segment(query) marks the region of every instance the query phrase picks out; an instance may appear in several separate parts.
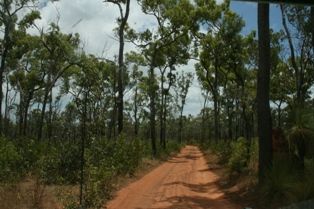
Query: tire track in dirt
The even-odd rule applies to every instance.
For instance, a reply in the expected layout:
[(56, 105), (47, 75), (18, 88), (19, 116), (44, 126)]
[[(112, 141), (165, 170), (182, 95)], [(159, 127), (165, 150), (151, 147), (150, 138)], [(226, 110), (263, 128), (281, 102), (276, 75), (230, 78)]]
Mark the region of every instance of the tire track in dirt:
[(196, 146), (187, 146), (181, 150), (180, 154), (164, 163), (139, 180), (132, 183), (118, 192), (116, 197), (105, 206), (109, 209), (206, 209), (241, 209), (241, 206), (235, 204), (228, 200), (217, 184), (220, 178), (214, 172), (210, 171), (201, 151)]

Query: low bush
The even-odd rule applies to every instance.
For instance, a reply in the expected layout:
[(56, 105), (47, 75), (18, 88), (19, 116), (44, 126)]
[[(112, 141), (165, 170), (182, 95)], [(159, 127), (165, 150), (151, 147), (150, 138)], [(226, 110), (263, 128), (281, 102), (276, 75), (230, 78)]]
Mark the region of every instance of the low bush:
[(243, 170), (247, 168), (247, 166), (249, 158), (249, 151), (248, 142), (246, 138), (240, 137), (235, 141), (231, 142), (230, 146), (231, 152), (230, 157), (228, 162), (228, 166), (233, 170), (238, 172), (242, 172)]
[(43, 156), (39, 159), (38, 164), (38, 168), (42, 179), (45, 183), (50, 184), (74, 184), (79, 181), (80, 159), (80, 151), (79, 146), (75, 145), (67, 146), (53, 146), (49, 148)]
[(220, 163), (227, 163), (229, 159), (232, 152), (231, 147), (231, 145), (229, 141), (217, 141), (219, 142), (211, 143), (209, 146), (212, 151), (218, 156)]
[(18, 150), (14, 144), (6, 139), (0, 138), (0, 180), (1, 182), (6, 181), (14, 181), (19, 179), (20, 178), (22, 174), (20, 166), (22, 162), (22, 157), (19, 153)]
[(260, 189), (262, 200), (266, 200), (269, 205), (276, 203), (280, 205), (285, 204), (293, 203), (296, 199), (296, 195), (298, 192), (296, 188), (302, 185), (298, 184), (304, 181), (301, 174), (296, 169), (292, 169), (293, 167), (293, 163), (287, 159), (281, 159), (274, 159), (272, 168), (270, 168), (266, 174), (265, 181)]

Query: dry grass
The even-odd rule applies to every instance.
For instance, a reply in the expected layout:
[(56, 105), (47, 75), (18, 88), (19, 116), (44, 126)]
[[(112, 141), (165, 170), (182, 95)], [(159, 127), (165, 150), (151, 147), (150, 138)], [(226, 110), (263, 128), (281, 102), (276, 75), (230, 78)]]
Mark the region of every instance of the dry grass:
[(0, 184), (0, 209), (61, 209), (62, 207), (57, 203), (54, 192), (56, 188), (42, 185), (37, 178), (31, 178), (29, 177), (19, 183), (15, 184)]

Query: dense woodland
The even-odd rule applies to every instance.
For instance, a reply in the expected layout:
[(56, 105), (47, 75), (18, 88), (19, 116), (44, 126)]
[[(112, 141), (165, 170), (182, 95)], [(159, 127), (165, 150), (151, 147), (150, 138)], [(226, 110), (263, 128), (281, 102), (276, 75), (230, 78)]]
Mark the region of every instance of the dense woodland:
[[(313, 119), (314, 47), (314, 8), (309, 6), (278, 5), (282, 14), (281, 31), (274, 31), (269, 26), (269, 4), (258, 4), (258, 28), (247, 35), (243, 35), (244, 20), (230, 9), (230, 1), (218, 4), (213, 0), (108, 0), (104, 1), (117, 7), (117, 17), (115, 33), (119, 48), (112, 61), (85, 52), (79, 34), (65, 34), (56, 23), (51, 22), (48, 30), (44, 30), (35, 24), (41, 15), (34, 0), (1, 0), (0, 7), (0, 93), (0, 179), (2, 188), (16, 184), (27, 177), (35, 178), (39, 188), (43, 185), (81, 185), (76, 196), (65, 201), (69, 208), (76, 208), (76, 204), (89, 208), (99, 208), (111, 192), (111, 183), (114, 176), (132, 175), (145, 157), (159, 158), (179, 149), (185, 143), (197, 143), (205, 149), (209, 147), (224, 158), (231, 169), (257, 176), (262, 183), (271, 180), (265, 190), (275, 198), (285, 198), (287, 183), (297, 182), (301, 185), (312, 185), (302, 197), (306, 199), (314, 197), (314, 180), (301, 177), (314, 171), (312, 159), (314, 155)], [(156, 24), (154, 29), (135, 30), (128, 25), (131, 4), (140, 4), (143, 14), (155, 18)], [(183, 115), (188, 93), (194, 82), (199, 82), (203, 97), (203, 103), (198, 115)], [(293, 165), (298, 180), (286, 181), (277, 165)], [(180, 69), (192, 61), (195, 64), (189, 73)], [(133, 51), (124, 51), (125, 42), (134, 44)], [(40, 208), (40, 191), (32, 207)], [(30, 29), (38, 31), (30, 34)]]

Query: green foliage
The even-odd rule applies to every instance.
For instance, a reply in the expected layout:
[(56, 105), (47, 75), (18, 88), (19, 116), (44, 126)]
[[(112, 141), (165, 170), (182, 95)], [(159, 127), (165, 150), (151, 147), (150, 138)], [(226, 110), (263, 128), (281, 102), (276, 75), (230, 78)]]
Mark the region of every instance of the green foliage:
[(210, 145), (210, 149), (218, 156), (219, 160), (221, 163), (225, 163), (228, 162), (229, 159), (232, 151), (231, 148), (230, 144), (229, 142), (221, 141), (216, 142), (218, 143), (214, 143)]
[(231, 147), (231, 154), (228, 163), (229, 167), (233, 170), (239, 172), (243, 171), (247, 166), (248, 161), (249, 157), (248, 142), (244, 137), (240, 137), (235, 141), (231, 142), (230, 149)]
[(314, 150), (313, 152), (314, 144), (314, 134), (312, 130), (304, 128), (293, 127), (290, 132), (289, 137), (289, 143), (291, 152), (295, 154), (299, 157), (303, 157), (306, 156), (310, 158), (314, 157)]
[(174, 140), (171, 140), (167, 141), (166, 149), (165, 149), (161, 147), (158, 148), (160, 148), (158, 153), (158, 157), (162, 159), (165, 159), (171, 155), (171, 154), (179, 152), (184, 145), (185, 144), (181, 144)]
[(111, 192), (113, 188), (112, 184), (113, 180), (116, 176), (112, 170), (103, 165), (99, 165), (98, 167), (89, 165), (86, 170), (86, 181), (84, 194), (84, 201), (85, 205), (89, 208), (100, 208), (103, 206), (103, 202), (108, 199), (111, 195)]
[(46, 154), (42, 156), (38, 163), (38, 167), (40, 170), (40, 175), (42, 179), (45, 183), (52, 184), (73, 184), (79, 181), (80, 157), (80, 152), (79, 147), (74, 145), (69, 146), (63, 145), (52, 147), (47, 150)]
[(253, 138), (251, 142), (249, 156), (248, 164), (248, 168), (252, 175), (253, 174), (257, 174), (258, 170), (258, 165), (259, 153), (258, 138)]
[(298, 174), (295, 170), (291, 169), (292, 167), (292, 163), (287, 160), (276, 160), (273, 162), (273, 166), (266, 174), (266, 176), (265, 181), (260, 190), (262, 197), (263, 200), (267, 200), (267, 203), (271, 205), (272, 203), (276, 202), (280, 202), (285, 201), (283, 202), (287, 203), (293, 199), (294, 184), (298, 179)]
[(18, 150), (13, 143), (5, 139), (1, 138), (0, 139), (0, 181), (13, 181), (18, 179), (22, 173), (20, 169), (20, 163), (22, 162), (22, 158)]

